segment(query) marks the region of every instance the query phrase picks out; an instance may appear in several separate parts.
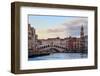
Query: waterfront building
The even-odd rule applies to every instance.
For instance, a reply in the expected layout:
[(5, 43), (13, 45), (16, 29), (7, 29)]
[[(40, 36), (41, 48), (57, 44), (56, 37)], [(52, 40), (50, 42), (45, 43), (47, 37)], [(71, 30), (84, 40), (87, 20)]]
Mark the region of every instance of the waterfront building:
[(70, 37), (68, 43), (68, 50), (71, 52), (80, 52), (80, 38), (72, 37)]
[(34, 27), (30, 27), (32, 26), (29, 24), (28, 25), (28, 49), (29, 55), (31, 55), (35, 52), (33, 51), (36, 51), (36, 47), (37, 39), (37, 35), (36, 35)]

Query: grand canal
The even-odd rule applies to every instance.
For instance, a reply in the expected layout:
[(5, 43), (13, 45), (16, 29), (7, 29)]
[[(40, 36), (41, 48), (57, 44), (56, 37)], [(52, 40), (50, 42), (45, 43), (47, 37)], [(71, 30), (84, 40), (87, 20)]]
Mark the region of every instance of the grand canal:
[(88, 54), (86, 53), (81, 54), (83, 53), (53, 53), (49, 55), (35, 57), (29, 58), (29, 61), (38, 60), (56, 60), (69, 59), (74, 59), (87, 58), (88, 56)]

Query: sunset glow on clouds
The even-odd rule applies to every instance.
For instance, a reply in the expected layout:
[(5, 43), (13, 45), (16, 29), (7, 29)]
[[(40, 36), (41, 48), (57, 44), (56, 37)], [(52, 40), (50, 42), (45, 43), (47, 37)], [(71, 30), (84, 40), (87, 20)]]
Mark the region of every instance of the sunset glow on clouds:
[(36, 30), (36, 34), (37, 34), (39, 39), (56, 38), (54, 37), (58, 37), (63, 38), (70, 36), (79, 37), (80, 33), (80, 29), (82, 25), (84, 27), (84, 31), (87, 36), (88, 32), (87, 34), (88, 20), (88, 18), (86, 17), (79, 17), (65, 16), (41, 16), (43, 15), (38, 16), (34, 15), (30, 15), (29, 18), (29, 25), (30, 23), (32, 28), (33, 26)]

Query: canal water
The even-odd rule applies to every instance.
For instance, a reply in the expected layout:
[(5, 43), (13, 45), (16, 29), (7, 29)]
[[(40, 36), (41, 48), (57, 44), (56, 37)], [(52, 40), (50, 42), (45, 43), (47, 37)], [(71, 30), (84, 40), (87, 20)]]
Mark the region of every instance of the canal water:
[(88, 57), (86, 53), (82, 54), (83, 53), (53, 53), (53, 54), (42, 56), (35, 57), (27, 59), (30, 61), (37, 60), (56, 60), (69, 59), (74, 59), (87, 58)]

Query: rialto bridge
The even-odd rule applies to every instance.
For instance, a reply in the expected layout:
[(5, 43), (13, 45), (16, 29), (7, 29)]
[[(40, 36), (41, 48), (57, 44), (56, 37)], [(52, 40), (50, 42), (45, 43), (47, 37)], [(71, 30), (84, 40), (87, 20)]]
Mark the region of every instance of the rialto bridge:
[(55, 45), (40, 45), (42, 46), (38, 46), (37, 49), (40, 51), (51, 52), (49, 53), (56, 52), (63, 52), (68, 49), (63, 46)]

